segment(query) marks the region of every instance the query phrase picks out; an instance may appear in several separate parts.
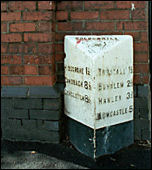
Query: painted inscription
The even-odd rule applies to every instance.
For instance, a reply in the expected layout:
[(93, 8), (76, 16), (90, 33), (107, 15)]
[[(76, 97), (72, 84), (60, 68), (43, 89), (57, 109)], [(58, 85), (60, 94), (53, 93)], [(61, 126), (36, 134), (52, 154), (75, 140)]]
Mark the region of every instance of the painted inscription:
[(98, 68), (99, 77), (100, 76), (105, 76), (118, 75), (124, 75), (125, 73), (125, 69), (120, 68), (108, 69), (109, 68), (105, 69)]
[(65, 111), (67, 115), (74, 119), (91, 127), (97, 129), (103, 127), (112, 125), (131, 120), (133, 119), (133, 51), (132, 47), (133, 43), (131, 36), (67, 36), (65, 39), (65, 50), (66, 56), (64, 64), (65, 74), (65, 82), (66, 86), (64, 91)]
[[(132, 87), (133, 85), (133, 81), (131, 80), (126, 80), (128, 81), (114, 82), (109, 82), (108, 84), (102, 83), (98, 83), (98, 91), (104, 91), (109, 90), (118, 89), (126, 87)], [(133, 69), (130, 65), (127, 69), (127, 72), (125, 68), (121, 68), (105, 69), (98, 68), (98, 70), (99, 76), (112, 75), (124, 75), (127, 73), (125, 72), (132, 74)], [(85, 80), (84, 81), (67, 78), (65, 75), (65, 83), (80, 87), (88, 90), (92, 90), (92, 87), (91, 82), (89, 82)], [(91, 75), (90, 68), (86, 67), (85, 68), (81, 67), (71, 66), (65, 66), (65, 69), (66, 71), (80, 74), (85, 74), (90, 76)], [(101, 104), (107, 104), (121, 101), (122, 97), (121, 95), (114, 95), (116, 96), (106, 97), (108, 98), (99, 97), (98, 99), (98, 103)], [(81, 96), (80, 94), (72, 92), (73, 91), (65, 91), (65, 95), (68, 95), (79, 100), (86, 101), (84, 102), (91, 103), (91, 99), (87, 96), (89, 95)], [(126, 93), (126, 99), (134, 98), (133, 97), (133, 91), (129, 92)]]
[(66, 90), (65, 89), (64, 94), (76, 99), (83, 101), (87, 103), (91, 103), (91, 100), (88, 95), (82, 95), (78, 93), (73, 92), (68, 90)]
[(107, 84), (103, 83), (98, 83), (98, 90), (101, 91), (113, 89), (123, 88), (124, 86), (124, 82), (120, 81), (122, 82), (117, 82), (113, 83), (113, 81), (111, 84), (111, 82)]
[(108, 112), (101, 112), (97, 113), (96, 121), (97, 120), (104, 119), (116, 116), (121, 115), (127, 114), (128, 113), (132, 113), (133, 111), (133, 105), (131, 105), (128, 107), (115, 110), (112, 110)]
[(65, 71), (73, 72), (74, 73), (78, 73), (83, 75), (83, 74), (91, 76), (90, 75), (90, 68), (86, 67), (85, 68), (73, 66), (67, 66), (65, 65), (64, 67)]

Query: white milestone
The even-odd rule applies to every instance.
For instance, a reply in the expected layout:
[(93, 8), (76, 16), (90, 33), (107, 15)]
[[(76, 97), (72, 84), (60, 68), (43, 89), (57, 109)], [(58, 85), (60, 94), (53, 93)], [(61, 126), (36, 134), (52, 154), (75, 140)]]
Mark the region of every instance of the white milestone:
[(133, 120), (133, 41), (132, 36), (126, 35), (114, 35), (92, 36), (73, 36), (67, 35), (64, 42), (65, 48), (65, 52), (66, 56), (64, 61), (65, 75), (65, 82), (66, 86), (64, 90), (64, 94), (65, 114), (69, 117), (93, 129), (97, 129), (118, 124)]

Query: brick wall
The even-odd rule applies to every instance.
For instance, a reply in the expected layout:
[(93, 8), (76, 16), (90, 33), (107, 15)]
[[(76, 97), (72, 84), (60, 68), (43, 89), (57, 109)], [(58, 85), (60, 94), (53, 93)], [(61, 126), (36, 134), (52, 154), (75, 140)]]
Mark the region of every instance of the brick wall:
[[(57, 4), (56, 19), (55, 39), (56, 43), (56, 60), (58, 81), (64, 81), (63, 76), (63, 60), (64, 56), (63, 49), (63, 39), (65, 34), (72, 35), (82, 34), (91, 35), (120, 35), (132, 35), (134, 39), (134, 84), (149, 84), (149, 53), (148, 30), (148, 2), (144, 1), (124, 1), (126, 2), (118, 1), (74, 1), (70, 2), (66, 1), (62, 1)], [(135, 10), (132, 10), (132, 4), (134, 4)]]
[(2, 86), (10, 86), (14, 85), (23, 86), (31, 86), (35, 85), (46, 86), (53, 86), (56, 80), (54, 62), (54, 53), (53, 49), (54, 34), (52, 24), (53, 26), (54, 14), (54, 3), (47, 1), (41, 2), (43, 1), (10, 1), (8, 2), (1, 2), (1, 36), (1, 50), (1, 65), (2, 63), (1, 72), (2, 76), (1, 82)]
[[(135, 139), (148, 139), (150, 135), (149, 131), (150, 127), (150, 93), (149, 84), (150, 80), (149, 61), (149, 55), (148, 22), (148, 1), (58, 1), (3, 1), (1, 4), (1, 83), (2, 87), (8, 87), (12, 88), (12, 86), (19, 87), (21, 86), (26, 87), (51, 86), (53, 87), (57, 84), (64, 84), (64, 56), (65, 58), (64, 49), (64, 35), (111, 35), (132, 35), (134, 40), (134, 68), (135, 112)], [(144, 101), (145, 105), (141, 105), (142, 101)], [(142, 123), (146, 126), (141, 126)]]
[[(134, 38), (134, 84), (149, 84), (149, 66), (148, 17), (148, 2), (144, 1), (139, 2), (137, 1), (128, 1), (124, 2), (120, 1), (71, 1), (72, 2), (64, 1), (56, 2), (46, 1), (14, 1), (12, 2), (1, 2), (1, 43), (1, 63), (2, 65), (1, 70), (2, 78), (1, 83), (3, 86), (10, 85), (38, 85), (45, 86), (43, 85), (53, 86), (56, 80), (56, 74), (58, 78), (57, 82), (64, 82), (63, 69), (64, 50), (63, 49), (63, 39), (66, 34), (72, 35), (82, 34), (91, 35), (89, 34), (102, 35), (106, 34), (109, 35), (115, 34), (128, 35), (132, 35)], [(132, 4), (134, 4), (135, 9), (132, 11)]]

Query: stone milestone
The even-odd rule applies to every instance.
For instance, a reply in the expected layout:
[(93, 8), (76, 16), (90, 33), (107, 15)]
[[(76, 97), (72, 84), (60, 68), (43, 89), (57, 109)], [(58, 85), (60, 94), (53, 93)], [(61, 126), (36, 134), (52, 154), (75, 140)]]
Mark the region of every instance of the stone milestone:
[(66, 85), (64, 93), (65, 105), (65, 114), (71, 118), (84, 124), (94, 129), (98, 129), (104, 127), (121, 123), (128, 121), (133, 120), (133, 50), (132, 37), (125, 35), (115, 36), (65, 36), (65, 51), (66, 55), (64, 63), (65, 73), (65, 81)]
[(71, 143), (81, 152), (95, 159), (102, 155), (114, 153), (120, 149), (133, 143), (133, 91), (133, 40), (131, 36), (125, 35), (116, 35), (110, 36), (107, 35), (103, 36), (65, 36), (65, 41), (64, 43), (66, 56), (64, 62), (65, 76), (64, 103), (64, 111), (68, 118), (68, 132)]

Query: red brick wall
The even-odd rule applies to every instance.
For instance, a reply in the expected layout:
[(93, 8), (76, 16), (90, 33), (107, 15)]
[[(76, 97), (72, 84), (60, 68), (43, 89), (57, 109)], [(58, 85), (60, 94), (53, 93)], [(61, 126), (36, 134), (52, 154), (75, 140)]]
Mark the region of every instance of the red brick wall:
[(42, 85), (51, 86), (55, 83), (56, 79), (55, 72), (55, 65), (53, 45), (54, 37), (53, 26), (52, 28), (54, 17), (54, 3), (50, 3), (49, 1), (11, 1), (5, 2), (1, 2), (1, 48), (1, 82), (2, 86), (11, 85), (21, 85), (25, 86)]
[[(149, 53), (148, 30), (148, 1), (61, 1), (57, 2), (47, 1), (12, 1), (5, 2), (1, 2), (1, 30), (2, 34), (1, 41), (1, 71), (2, 77), (1, 82), (2, 86), (11, 85), (46, 85), (51, 86), (56, 82), (64, 82), (64, 75), (63, 64), (65, 55), (64, 54), (64, 35), (83, 35), (81, 34), (90, 35), (112, 35), (116, 34), (125, 35), (132, 35), (134, 39), (134, 84), (149, 84)], [(131, 10), (134, 4), (135, 9)]]

